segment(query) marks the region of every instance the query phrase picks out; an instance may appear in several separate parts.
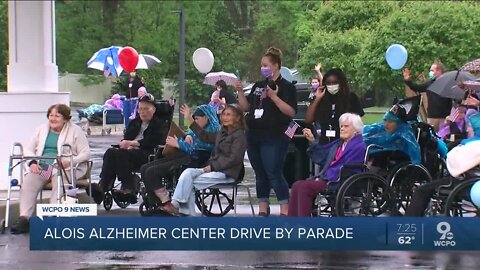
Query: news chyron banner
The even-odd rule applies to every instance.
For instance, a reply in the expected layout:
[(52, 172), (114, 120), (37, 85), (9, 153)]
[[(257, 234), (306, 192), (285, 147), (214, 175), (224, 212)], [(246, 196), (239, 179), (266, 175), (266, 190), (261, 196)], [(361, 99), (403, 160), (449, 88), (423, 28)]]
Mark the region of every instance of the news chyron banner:
[(221, 218), (181, 217), (83, 217), (31, 217), (30, 222), (30, 250), (113, 250), (117, 251), (140, 250), (314, 250), (480, 250), (480, 218), (391, 218), (387, 217), (377, 218), (360, 217), (354, 218), (297, 218), (275, 217), (266, 218), (252, 217), (225, 217)]

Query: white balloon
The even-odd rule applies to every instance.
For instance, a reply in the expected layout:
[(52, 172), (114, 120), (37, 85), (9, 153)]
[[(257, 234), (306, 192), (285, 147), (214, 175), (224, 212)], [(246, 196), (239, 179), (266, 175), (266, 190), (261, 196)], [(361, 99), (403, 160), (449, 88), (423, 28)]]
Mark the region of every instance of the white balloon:
[(214, 61), (214, 56), (212, 52), (209, 49), (205, 48), (199, 48), (194, 52), (193, 57), (193, 61), (194, 65), (198, 71), (205, 74), (211, 71), (213, 67)]

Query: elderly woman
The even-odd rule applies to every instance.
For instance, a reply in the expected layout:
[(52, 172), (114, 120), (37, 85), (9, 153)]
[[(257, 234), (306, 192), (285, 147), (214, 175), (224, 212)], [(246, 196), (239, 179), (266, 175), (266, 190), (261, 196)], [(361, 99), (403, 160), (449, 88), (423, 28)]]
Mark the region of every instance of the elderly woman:
[[(420, 147), (412, 130), (411, 125), (407, 122), (417, 116), (416, 115), (418, 104), (416, 104), (417, 98), (410, 98), (397, 102), (384, 116), (384, 121), (382, 122), (366, 126), (363, 133), (363, 138), (366, 145), (374, 144), (382, 147), (384, 149), (374, 149), (368, 154), (375, 154), (375, 162), (382, 162), (386, 160), (379, 156), (385, 155), (398, 161), (404, 159), (409, 160), (415, 164), (421, 164), (421, 156)], [(374, 164), (375, 166), (382, 167), (382, 165)]]
[(132, 120), (125, 133), (124, 138), (117, 147), (111, 148), (106, 151), (103, 157), (103, 161), (102, 170), (100, 176), (101, 179), (98, 184), (92, 184), (92, 195), (96, 203), (99, 204), (103, 201), (105, 191), (111, 189), (116, 178), (122, 182), (122, 190), (117, 190), (115, 195), (125, 201), (132, 203), (136, 203), (137, 199), (135, 194), (136, 190), (136, 186), (134, 182), (133, 172), (139, 170), (142, 165), (148, 162), (148, 156), (153, 153), (155, 147), (164, 143), (169, 127), (155, 116), (156, 106), (153, 95), (147, 94), (140, 98), (138, 107), (139, 117)]
[(78, 120), (81, 122), (82, 118), (86, 118), (91, 121), (96, 120), (94, 117), (98, 118), (102, 118), (103, 111), (106, 109), (118, 109), (123, 111), (123, 101), (121, 100), (121, 96), (118, 94), (114, 94), (113, 96), (104, 103), (104, 105), (97, 104), (93, 104), (88, 107), (84, 109), (77, 109), (78, 115)]
[(466, 119), (471, 115), (478, 112), (473, 109), (469, 109), (464, 106), (460, 106), (452, 108), (451, 113), (446, 119), (444, 123), (440, 125), (440, 129), (437, 135), (448, 143), (448, 149), (451, 149), (460, 143), (462, 140), (467, 138), (467, 123)]
[[(310, 216), (312, 211), (312, 204), (317, 194), (325, 190), (329, 182), (334, 182), (339, 180), (341, 167), (345, 164), (350, 163), (361, 163), (364, 159), (366, 148), (362, 138), (363, 123), (359, 115), (349, 113), (345, 113), (339, 117), (340, 135), (339, 139), (327, 144), (321, 144), (317, 142), (310, 147), (308, 151), (312, 161), (321, 166), (321, 170), (319, 174), (307, 180), (296, 181), (292, 186), (288, 211), (288, 216)], [(312, 132), (308, 129), (304, 129), (305, 137), (311, 142), (315, 141)]]
[(199, 169), (189, 168), (184, 171), (179, 178), (172, 200), (164, 205), (162, 210), (173, 215), (178, 215), (180, 212), (187, 215), (191, 215), (195, 213), (195, 193), (194, 188), (198, 190), (207, 188), (216, 184), (225, 183), (233, 183), (240, 175), (244, 165), (243, 162), (246, 149), (245, 121), (242, 109), (237, 104), (228, 104), (221, 114), (222, 128), (218, 133), (207, 133), (194, 121), (190, 127), (199, 137), (203, 141), (215, 144), (211, 157), (206, 167)]
[[(202, 165), (207, 162), (214, 145), (209, 143), (204, 142), (190, 129), (184, 138), (167, 137), (166, 144), (181, 150), (177, 152), (153, 161), (146, 164), (141, 167), (140, 171), (147, 190), (152, 191), (161, 202), (163, 204), (170, 200), (168, 192), (162, 182), (162, 178), (166, 176), (170, 171), (170, 169), (178, 166), (187, 165), (190, 167), (204, 166)], [(192, 115), (190, 115), (190, 110), (187, 105), (184, 105), (183, 110), (186, 119), (193, 116), (193, 121), (206, 132), (217, 133), (220, 129), (220, 125), (214, 108), (209, 105), (202, 105), (198, 107)]]
[(129, 117), (130, 120), (134, 119), (137, 115), (138, 103), (140, 98), (148, 93), (147, 92), (146, 87), (142, 86), (137, 90), (137, 93), (138, 97), (133, 99), (135, 102), (133, 110), (130, 116)]
[[(66, 104), (56, 104), (49, 107), (47, 114), (48, 122), (42, 125), (36, 130), (32, 139), (25, 149), (25, 156), (34, 156), (55, 157), (62, 154), (70, 154), (60, 152), (63, 145), (67, 144), (71, 146), (73, 157), (73, 164), (70, 164), (70, 158), (62, 158), (62, 165), (67, 170), (80, 164), (74, 174), (78, 178), (85, 175), (87, 169), (86, 164), (82, 166), (82, 162), (88, 161), (90, 157), (90, 148), (86, 137), (81, 128), (71, 122), (71, 110)], [(40, 160), (32, 160), (28, 163), (29, 167), (29, 171), (25, 176), (20, 193), (20, 217), (14, 224), (11, 229), (11, 233), (16, 234), (27, 233), (29, 230), (29, 217), (32, 216), (36, 203), (38, 194), (48, 182), (52, 182), (52, 195), (50, 199), (50, 203), (57, 203), (57, 172), (54, 172), (48, 180), (40, 175), (43, 168), (54, 163), (54, 160), (38, 159)], [(63, 195), (63, 189), (59, 192)]]
[[(446, 163), (448, 171), (452, 177), (448, 177), (445, 177), (428, 183), (417, 188), (412, 197), (411, 203), (406, 211), (406, 216), (423, 216), (430, 200), (436, 189), (443, 185), (447, 185), (451, 183), (453, 177), (456, 178), (461, 178), (462, 174), (468, 177), (478, 177), (479, 169), (476, 167), (480, 165), (480, 113), (476, 113), (467, 117), (467, 131), (470, 138), (462, 140), (460, 144), (447, 153)], [(453, 181), (457, 181), (457, 179), (453, 179)]]

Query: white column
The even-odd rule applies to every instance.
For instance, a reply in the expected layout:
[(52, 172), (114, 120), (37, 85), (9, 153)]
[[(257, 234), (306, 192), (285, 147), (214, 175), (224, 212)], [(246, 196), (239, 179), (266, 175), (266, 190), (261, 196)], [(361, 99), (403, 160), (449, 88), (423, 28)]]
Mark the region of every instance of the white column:
[(9, 40), (8, 90), (8, 92), (15, 93), (50, 92), (58, 92), (58, 68), (56, 64), (55, 33), (55, 1), (8, 1)]
[(58, 103), (70, 104), (69, 92), (58, 92), (58, 68), (56, 64), (55, 33), (55, 2), (50, 0), (42, 1), (8, 1), (9, 61), (7, 68), (7, 77), (8, 82), (7, 93), (0, 93), (0, 117), (3, 126), (2, 137), (0, 141), (0, 189), (7, 189), (7, 171), (12, 142), (19, 142), (25, 145), (31, 138), (35, 129), (41, 124), (47, 122), (46, 113), (49, 106)]

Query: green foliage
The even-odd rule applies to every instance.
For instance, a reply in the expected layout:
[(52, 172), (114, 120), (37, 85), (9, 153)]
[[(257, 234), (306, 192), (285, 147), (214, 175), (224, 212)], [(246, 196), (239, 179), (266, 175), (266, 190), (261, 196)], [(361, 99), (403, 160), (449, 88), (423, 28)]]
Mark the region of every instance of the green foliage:
[[(179, 59), (179, 15), (171, 11), (184, 9), (186, 24), (186, 97), (188, 103), (193, 105), (207, 101), (213, 87), (202, 85), (204, 74), (200, 74), (193, 65), (192, 54), (197, 48), (207, 47), (215, 54), (215, 63), (212, 71), (240, 72), (242, 80), (253, 81), (259, 79), (259, 63), (263, 54), (269, 46), (279, 47), (284, 53), (283, 66), (298, 67), (305, 78), (314, 75), (311, 70), (317, 62), (323, 63), (325, 68), (339, 67), (345, 70), (354, 90), (360, 94), (367, 90), (374, 90), (380, 103), (389, 103), (392, 95), (402, 95), (404, 87), (401, 71), (394, 71), (389, 68), (384, 58), (385, 52), (390, 44), (399, 43), (405, 46), (409, 54), (409, 63), (414, 77), (427, 71), (433, 60), (440, 59), (450, 71), (479, 56), (477, 48), (480, 43), (480, 36), (476, 30), (480, 24), (480, 5), (473, 2), (397, 1), (258, 1), (124, 1), (118, 0), (86, 1), (71, 1), (56, 1), (56, 18), (57, 62), (60, 72), (87, 74), (82, 80), (86, 84), (101, 82), (101, 71), (88, 69), (85, 64), (97, 49), (114, 45), (135, 47), (139, 53), (153, 54), (163, 62), (149, 70), (137, 70), (139, 76), (144, 77), (147, 90), (158, 97), (162, 96), (162, 80), (168, 78), (178, 83)], [(0, 91), (6, 89), (6, 66), (8, 62), (7, 1), (0, 1)]]
[(393, 95), (402, 96), (405, 88), (401, 71), (394, 71), (389, 68), (385, 59), (385, 51), (391, 44), (398, 43), (404, 45), (410, 55), (407, 65), (411, 67), (413, 77), (423, 72), (427, 72), (431, 64), (437, 59), (441, 60), (446, 66), (447, 71), (461, 67), (464, 63), (479, 57), (476, 48), (480, 42), (480, 36), (474, 30), (480, 22), (480, 18), (475, 15), (480, 13), (480, 6), (470, 2), (455, 3), (451, 2), (355, 2), (337, 2), (322, 4), (318, 10), (307, 14), (307, 18), (316, 18), (322, 28), (318, 27), (313, 29), (308, 24), (297, 26), (297, 30), (310, 35), (311, 38), (303, 49), (298, 65), (303, 72), (309, 72), (316, 62), (323, 62), (327, 68), (335, 66), (345, 70), (355, 89), (362, 92), (371, 88), (376, 92), (377, 102), (385, 104), (390, 103)]

